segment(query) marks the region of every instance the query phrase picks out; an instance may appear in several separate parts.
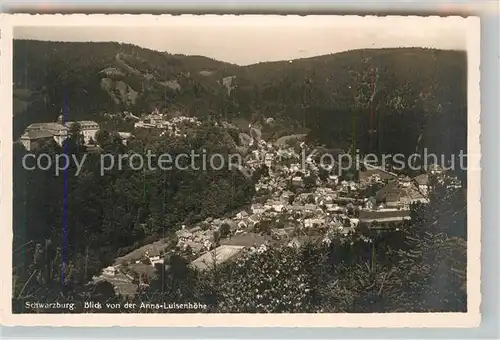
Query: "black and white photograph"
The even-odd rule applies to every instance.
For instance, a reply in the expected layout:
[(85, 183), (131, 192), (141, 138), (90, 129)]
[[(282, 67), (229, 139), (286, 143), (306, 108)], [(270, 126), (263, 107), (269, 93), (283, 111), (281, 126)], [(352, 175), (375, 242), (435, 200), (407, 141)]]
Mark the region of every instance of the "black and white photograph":
[[(20, 25), (11, 17), (12, 42), (2, 64), (2, 89), (9, 93), (5, 124), (13, 127), (1, 143), (12, 150), (12, 204), (4, 217), (4, 251), (11, 253), (11, 314), (47, 315), (56, 325), (61, 314), (176, 314), (184, 323), (203, 324), (203, 318), (215, 315), (327, 315), (334, 321), (337, 315), (363, 315), (413, 313), (420, 315), (477, 316), (479, 312), (480, 183), (479, 98), (479, 21), (461, 17), (265, 16), (118, 16), (93, 16), (25, 17)], [(108, 316), (112, 323), (121, 317)]]

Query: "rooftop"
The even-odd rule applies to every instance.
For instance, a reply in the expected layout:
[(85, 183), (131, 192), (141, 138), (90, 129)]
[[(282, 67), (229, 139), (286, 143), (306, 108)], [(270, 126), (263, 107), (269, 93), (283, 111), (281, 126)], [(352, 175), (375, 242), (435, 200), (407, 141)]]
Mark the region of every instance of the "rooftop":
[(100, 281), (106, 281), (112, 284), (115, 288), (116, 292), (120, 295), (128, 297), (129, 296), (134, 296), (137, 291), (138, 287), (133, 281), (130, 277), (120, 272), (113, 276), (107, 275), (102, 275), (99, 277), (94, 279), (94, 284)]
[(46, 138), (51, 138), (54, 136), (52, 132), (45, 130), (30, 130), (21, 136), (21, 139), (25, 139), (29, 138), (31, 140)]
[(98, 123), (94, 121), (83, 120), (81, 121), (69, 121), (65, 123), (65, 125), (70, 126), (76, 123), (77, 123), (82, 127), (93, 126), (97, 125), (98, 127)]
[(131, 137), (133, 135), (129, 132), (118, 132), (118, 134), (121, 138), (126, 139)]
[(204, 270), (208, 269), (217, 264), (221, 264), (233, 258), (237, 255), (241, 253), (245, 247), (243, 246), (226, 245), (222, 245), (212, 251), (205, 254), (194, 260), (190, 265), (192, 268), (200, 270)]
[(407, 187), (404, 186), (395, 181), (389, 183), (383, 188), (378, 191), (375, 198), (379, 201), (389, 201), (394, 202), (399, 200), (404, 197), (407, 197), (411, 199), (423, 199), (423, 196), (413, 184)]
[(229, 238), (221, 240), (221, 245), (230, 246), (241, 246), (245, 247), (258, 246), (264, 243), (272, 241), (271, 237), (255, 233), (243, 233), (245, 234), (234, 235)]
[(159, 253), (164, 253), (171, 245), (167, 239), (163, 239), (156, 242), (146, 245), (135, 250), (123, 256), (116, 259), (114, 264), (119, 264), (132, 263), (139, 260), (143, 259), (145, 257), (145, 253), (148, 252), (149, 256), (156, 256), (161, 254)]
[(410, 218), (410, 210), (389, 210), (373, 211), (359, 210), (359, 220), (363, 222), (370, 221), (393, 219), (396, 220), (401, 220)]
[(429, 180), (428, 175), (426, 174), (422, 174), (417, 176), (412, 179), (419, 185), (427, 185)]
[(363, 182), (367, 182), (372, 175), (376, 175), (380, 176), (380, 179), (383, 180), (389, 179), (393, 179), (397, 178), (397, 175), (391, 173), (379, 168), (368, 168), (364, 171), (359, 171), (359, 180)]
[(50, 123), (34, 123), (28, 126), (26, 130), (30, 131), (31, 130), (41, 130), (56, 131), (64, 130), (68, 129), (64, 126), (58, 123), (52, 123), (54, 122)]
[(386, 170), (378, 166), (375, 166), (365, 162), (358, 162), (365, 166), (366, 170), (367, 171), (360, 171), (360, 180), (362, 175), (368, 177), (372, 175), (372, 174), (376, 174), (380, 175), (382, 179), (394, 179), (398, 177), (398, 175), (392, 172)]

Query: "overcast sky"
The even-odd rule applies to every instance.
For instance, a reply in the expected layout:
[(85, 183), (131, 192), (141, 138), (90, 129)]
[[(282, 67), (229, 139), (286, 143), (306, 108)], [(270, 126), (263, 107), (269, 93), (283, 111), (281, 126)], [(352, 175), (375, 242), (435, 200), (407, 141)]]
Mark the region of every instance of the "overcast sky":
[(69, 27), (65, 26), (39, 27), (15, 27), (14, 38), (60, 41), (114, 41), (134, 44), (143, 47), (175, 54), (201, 55), (236, 64), (244, 65), (266, 61), (286, 60), (321, 55), (362, 48), (403, 47), (429, 47), (443, 49), (466, 49), (466, 29), (464, 18), (414, 18), (408, 17), (386, 18), (310, 16), (306, 17), (290, 16), (249, 17), (237, 16), (177, 16), (158, 21), (142, 21), (137, 17), (133, 25), (116, 22), (120, 26), (96, 27), (89, 26)]

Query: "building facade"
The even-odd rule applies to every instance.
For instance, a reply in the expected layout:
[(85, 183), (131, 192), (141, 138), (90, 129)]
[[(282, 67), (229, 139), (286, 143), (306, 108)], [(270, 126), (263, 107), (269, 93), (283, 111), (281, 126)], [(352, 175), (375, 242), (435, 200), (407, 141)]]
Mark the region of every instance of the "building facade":
[(58, 122), (42, 123), (34, 123), (28, 126), (19, 140), (26, 150), (32, 150), (36, 144), (42, 140), (46, 141), (52, 139), (59, 145), (62, 146), (64, 141), (68, 138), (70, 127), (77, 122), (80, 126), (80, 130), (85, 144), (88, 144), (96, 140), (97, 133), (99, 130), (99, 124), (93, 121), (87, 121), (67, 122), (62, 125), (62, 117), (59, 117)]
[(51, 132), (41, 130), (39, 131), (36, 130), (32, 131), (28, 131), (23, 134), (20, 138), (21, 143), (27, 151), (31, 151), (35, 149), (40, 145), (45, 142), (49, 142), (55, 139), (54, 138)]
[(99, 131), (99, 124), (93, 121), (77, 121), (75, 122), (68, 122), (64, 125), (69, 129), (73, 124), (78, 123), (80, 127), (80, 132), (83, 136), (84, 142), (85, 144), (89, 144), (96, 141), (97, 132)]
[(68, 128), (62, 124), (56, 123), (35, 123), (28, 126), (25, 131), (26, 137), (24, 134), (24, 141), (29, 136), (30, 132), (33, 137), (33, 131), (37, 131), (39, 135), (42, 131), (45, 134), (51, 134), (54, 140), (60, 145), (62, 145), (64, 140), (68, 137)]

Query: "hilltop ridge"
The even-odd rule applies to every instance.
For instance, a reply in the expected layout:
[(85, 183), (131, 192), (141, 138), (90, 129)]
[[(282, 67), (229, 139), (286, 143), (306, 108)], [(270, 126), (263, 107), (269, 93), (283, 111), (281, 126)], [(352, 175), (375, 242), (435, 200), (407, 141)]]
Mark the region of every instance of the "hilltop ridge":
[[(366, 151), (369, 144), (368, 129), (374, 124), (383, 130), (372, 144), (376, 145), (378, 151), (405, 152), (414, 151), (417, 140), (423, 140), (426, 146), (448, 152), (466, 147), (466, 133), (463, 129), (467, 114), (466, 105), (467, 78), (466, 73), (466, 53), (462, 51), (448, 51), (420, 48), (362, 49), (290, 61), (266, 62), (245, 66), (239, 66), (200, 56), (184, 56), (155, 51), (128, 44), (115, 43), (51, 42), (27, 40), (14, 40), (14, 139), (31, 123), (41, 121), (52, 121), (61, 113), (66, 99), (71, 120), (88, 119), (100, 121), (103, 112), (116, 113), (126, 110), (138, 115), (154, 110), (177, 111), (200, 118), (211, 116), (229, 121), (253, 122), (272, 117), (291, 126), (287, 133), (302, 133), (307, 130), (311, 138), (327, 144), (332, 143), (349, 144), (352, 137), (353, 112), (357, 113), (359, 146)], [(375, 111), (375, 122), (369, 122), (370, 110)], [(374, 82), (378, 92), (373, 96)], [(401, 143), (402, 137), (409, 143)]]

